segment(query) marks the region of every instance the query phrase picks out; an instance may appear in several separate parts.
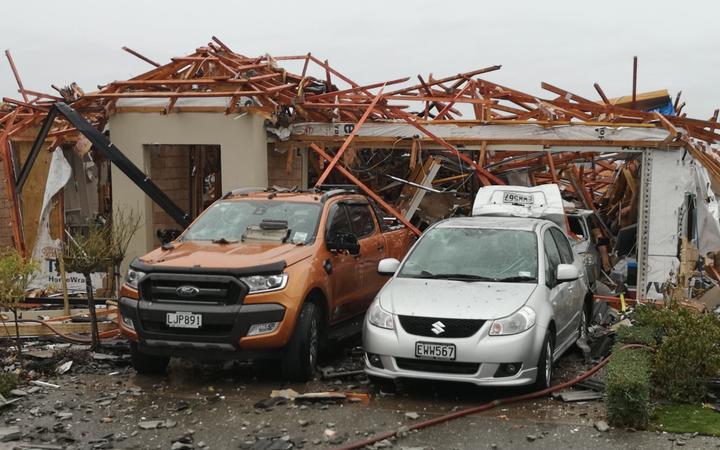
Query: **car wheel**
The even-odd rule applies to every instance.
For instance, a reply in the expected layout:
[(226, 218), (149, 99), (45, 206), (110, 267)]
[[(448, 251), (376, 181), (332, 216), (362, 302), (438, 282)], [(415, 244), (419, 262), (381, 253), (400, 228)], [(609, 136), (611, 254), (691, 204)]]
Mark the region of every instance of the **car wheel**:
[(548, 331), (544, 339), (542, 350), (540, 354), (537, 366), (537, 373), (535, 385), (534, 387), (540, 390), (551, 387), (554, 364), (553, 356), (554, 352), (554, 339), (550, 331)]
[(393, 393), (396, 391), (397, 387), (394, 380), (387, 378), (369, 375), (368, 377), (371, 383), (376, 387), (377, 387), (380, 392), (389, 393)]
[(303, 306), (298, 318), (294, 332), (286, 349), (282, 362), (282, 370), (284, 378), (295, 381), (306, 381), (312, 378), (316, 370), (320, 335), (320, 323), (318, 310), (316, 305), (311, 302), (307, 302)]
[(138, 344), (133, 342), (130, 347), (131, 364), (136, 371), (141, 374), (162, 374), (166, 372), (170, 357), (163, 356), (151, 355), (141, 352), (138, 346)]

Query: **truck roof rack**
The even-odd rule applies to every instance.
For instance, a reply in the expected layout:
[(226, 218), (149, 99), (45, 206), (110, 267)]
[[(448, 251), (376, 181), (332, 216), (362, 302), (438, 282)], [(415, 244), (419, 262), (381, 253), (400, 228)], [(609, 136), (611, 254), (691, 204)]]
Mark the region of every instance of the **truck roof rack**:
[(322, 194), (320, 201), (323, 202), (327, 201), (330, 198), (337, 195), (348, 194), (359, 194), (361, 193), (357, 186), (353, 185), (332, 185), (324, 184), (315, 189), (323, 193)]

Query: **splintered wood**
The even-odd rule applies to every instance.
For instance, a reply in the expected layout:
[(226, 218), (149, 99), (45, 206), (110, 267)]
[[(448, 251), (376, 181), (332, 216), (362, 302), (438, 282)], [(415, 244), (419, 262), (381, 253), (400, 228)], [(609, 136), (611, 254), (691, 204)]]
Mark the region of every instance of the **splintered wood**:
[[(446, 205), (448, 215), (463, 212), (479, 187), (494, 184), (559, 184), (565, 196), (583, 207), (597, 212), (609, 223), (600, 226), (603, 236), (635, 222), (638, 197), (636, 156), (628, 153), (602, 154), (603, 147), (618, 146), (608, 135), (617, 129), (663, 129), (663, 139), (639, 138), (630, 146), (655, 149), (684, 148), (709, 171), (714, 182), (720, 185), (720, 158), (714, 146), (720, 136), (717, 127), (718, 110), (707, 120), (688, 118), (678, 95), (673, 103), (668, 91), (641, 93), (634, 88), (631, 96), (610, 98), (598, 83), (592, 84), (599, 98), (591, 99), (546, 82), (539, 83), (545, 97), (526, 93), (483, 78), (502, 67), (494, 65), (448, 76), (421, 75), (360, 84), (312, 53), (283, 56), (247, 56), (235, 51), (216, 37), (190, 54), (162, 63), (129, 48), (122, 49), (149, 64), (150, 70), (127, 80), (114, 81), (87, 93), (78, 86), (54, 87), (58, 96), (26, 89), (9, 52), (5, 53), (17, 83), (21, 99), (4, 98), (0, 110), (0, 142), (5, 172), (13, 175), (11, 141), (21, 138), (23, 131), (38, 125), (55, 102), (65, 101), (99, 129), (104, 129), (111, 114), (130, 112), (173, 114), (185, 112), (250, 113), (264, 117), (275, 147), (289, 149), (286, 166), (291, 169), (297, 148), (307, 152), (309, 185), (355, 183), (378, 196), (391, 209), (409, 218), (437, 216), (421, 212), (428, 200)], [(441, 137), (436, 126), (517, 126), (530, 124), (546, 131), (555, 127), (592, 126), (598, 139), (548, 143), (520, 134), (490, 146), (486, 139), (468, 138), (460, 141)], [(414, 128), (414, 136), (394, 138), (371, 145), (358, 137), (362, 127), (370, 124), (388, 127), (408, 125)], [(292, 126), (305, 123), (333, 124), (342, 130), (322, 141), (291, 134)], [(62, 119), (57, 119), (48, 137), (49, 147), (79, 140), (78, 132)], [(13, 176), (6, 176), (16, 245), (22, 247), (21, 215)], [(432, 159), (440, 165), (432, 177), (420, 177), (417, 172)], [(285, 66), (297, 67), (296, 74)]]

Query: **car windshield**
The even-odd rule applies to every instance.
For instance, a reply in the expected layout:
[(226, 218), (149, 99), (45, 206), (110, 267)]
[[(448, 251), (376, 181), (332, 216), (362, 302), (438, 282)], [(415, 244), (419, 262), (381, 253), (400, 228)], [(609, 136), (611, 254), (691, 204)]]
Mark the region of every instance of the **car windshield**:
[(425, 278), (448, 279), (466, 281), (537, 282), (537, 240), (534, 232), (518, 230), (472, 228), (441, 228), (429, 229), (405, 261), (398, 275), (402, 278)]
[(222, 243), (228, 243), (240, 241), (247, 230), (249, 226), (260, 226), (261, 222), (286, 221), (290, 232), (288, 241), (298, 244), (307, 244), (314, 238), (321, 208), (317, 203), (288, 202), (273, 200), (242, 200), (240, 201), (221, 201), (213, 204), (193, 223), (183, 235), (182, 240), (199, 241), (212, 241)]

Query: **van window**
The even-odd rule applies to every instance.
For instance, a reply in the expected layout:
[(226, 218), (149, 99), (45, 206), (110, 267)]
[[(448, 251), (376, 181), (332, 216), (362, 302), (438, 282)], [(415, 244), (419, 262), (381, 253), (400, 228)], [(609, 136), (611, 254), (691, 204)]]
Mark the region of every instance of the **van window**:
[(564, 235), (558, 228), (553, 228), (550, 230), (554, 238), (558, 248), (562, 264), (573, 264), (574, 258), (572, 250), (569, 244), (567, 239)]
[(582, 223), (582, 219), (578, 216), (572, 215), (567, 216), (570, 231), (579, 237), (586, 239), (589, 237), (585, 235), (586, 233)]

